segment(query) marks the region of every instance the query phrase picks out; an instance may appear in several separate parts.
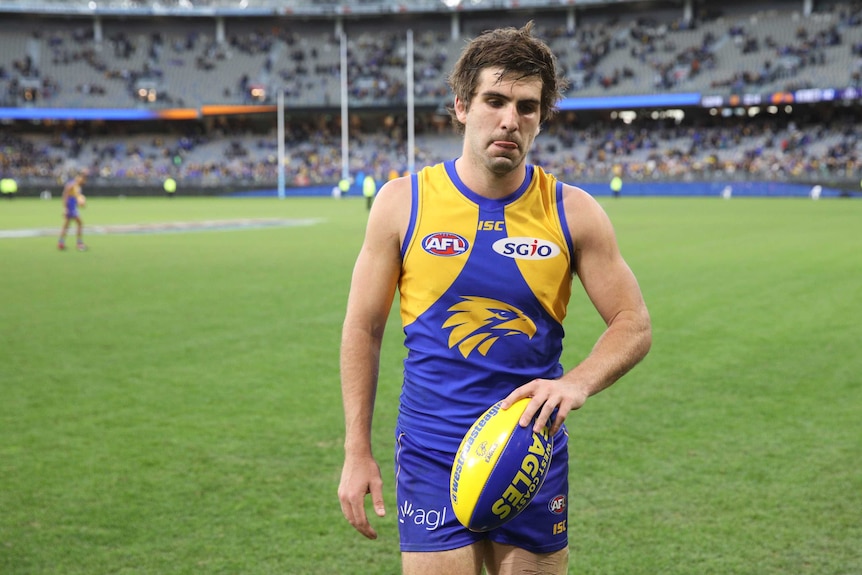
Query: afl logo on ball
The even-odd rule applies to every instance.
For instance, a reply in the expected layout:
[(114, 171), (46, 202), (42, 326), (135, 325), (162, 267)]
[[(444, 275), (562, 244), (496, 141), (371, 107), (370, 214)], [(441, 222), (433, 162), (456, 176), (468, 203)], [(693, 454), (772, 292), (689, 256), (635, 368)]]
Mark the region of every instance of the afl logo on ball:
[(457, 234), (449, 232), (438, 232), (427, 235), (422, 241), (422, 248), (431, 255), (448, 257), (460, 255), (466, 252), (469, 248), (469, 242), (463, 237)]

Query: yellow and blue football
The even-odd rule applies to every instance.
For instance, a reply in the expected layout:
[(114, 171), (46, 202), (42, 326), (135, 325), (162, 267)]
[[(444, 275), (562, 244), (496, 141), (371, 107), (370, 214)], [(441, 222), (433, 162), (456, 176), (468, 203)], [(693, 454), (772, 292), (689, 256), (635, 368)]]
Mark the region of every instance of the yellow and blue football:
[(543, 483), (550, 465), (553, 449), (553, 439), (546, 424), (541, 433), (535, 433), (531, 426), (524, 428), (518, 423), (530, 399), (524, 397), (505, 410), (501, 408), (501, 402), (497, 402), (478, 418), (465, 435), (454, 460), (450, 478), (450, 499), (456, 517), (468, 529), (479, 532), (492, 530), (511, 520), (527, 507)]

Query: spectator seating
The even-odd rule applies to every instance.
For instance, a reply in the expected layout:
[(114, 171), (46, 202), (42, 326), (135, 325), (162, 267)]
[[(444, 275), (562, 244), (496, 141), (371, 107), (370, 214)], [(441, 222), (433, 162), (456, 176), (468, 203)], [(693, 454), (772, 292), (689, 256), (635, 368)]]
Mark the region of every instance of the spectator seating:
[[(737, 0), (724, 3), (724, 13), (705, 13), (686, 23), (678, 9), (638, 11), (636, 4), (623, 15), (608, 8), (576, 12), (575, 28), (567, 29), (565, 9), (524, 14), (515, 11), (503, 14), (460, 14), (460, 38), (452, 38), (450, 16), (442, 14), (357, 18), (340, 22), (348, 38), (349, 100), (354, 107), (403, 105), (406, 100), (405, 59), (405, 29), (414, 31), (414, 80), (417, 105), (434, 106), (449, 97), (444, 80), (465, 38), (500, 24), (520, 25), (529, 17), (536, 21), (538, 32), (550, 42), (571, 84), (570, 97), (666, 92), (699, 92), (725, 95), (746, 90), (780, 91), (808, 87), (842, 87), (859, 84), (862, 37), (862, 8), (857, 4), (824, 5), (824, 10), (805, 16), (785, 2), (741, 2)], [(222, 31), (214, 18), (104, 19), (100, 24), (101, 43), (95, 40), (95, 24), (89, 19), (31, 18), (5, 16), (0, 26), (0, 89), (6, 104), (54, 107), (194, 107), (212, 104), (274, 103), (276, 90), (283, 90), (289, 105), (296, 107), (338, 107), (340, 100), (339, 40), (335, 21), (316, 19), (224, 19)], [(153, 90), (155, 101), (137, 92), (140, 87)]]
[[(692, 22), (684, 22), (677, 8), (620, 12), (607, 7), (576, 11), (575, 29), (568, 29), (566, 9), (496, 14), (460, 13), (460, 37), (452, 38), (452, 22), (447, 14), (407, 15), (330, 20), (307, 18), (226, 18), (220, 26), (213, 18), (105, 18), (97, 28), (90, 18), (9, 16), (0, 19), (0, 105), (18, 107), (145, 108), (200, 107), (209, 104), (273, 104), (276, 90), (282, 88), (289, 111), (286, 158), (288, 184), (298, 186), (336, 181), (341, 173), (340, 130), (335, 112), (340, 105), (340, 27), (348, 39), (348, 99), (357, 124), (351, 126), (350, 171), (367, 170), (380, 177), (408, 169), (403, 111), (406, 98), (404, 30), (413, 29), (415, 94), (418, 107), (416, 168), (459, 154), (459, 145), (438, 109), (450, 100), (445, 78), (466, 38), (501, 24), (520, 25), (529, 17), (554, 49), (571, 84), (568, 97), (660, 92), (761, 93), (809, 87), (862, 86), (862, 8), (858, 3), (824, 2), (808, 17), (784, 2), (727, 0), (721, 13), (704, 9)], [(858, 181), (861, 169), (858, 111), (837, 109), (792, 121), (780, 114), (755, 119), (725, 118), (626, 124), (599, 116), (563, 114), (543, 130), (531, 160), (543, 163), (566, 181), (604, 180), (617, 163), (629, 179), (726, 178), (814, 178), (830, 172)], [(26, 181), (55, 182), (76, 166), (91, 166), (97, 180), (152, 184), (170, 173), (202, 186), (230, 180), (245, 185), (272, 185), (277, 179), (276, 137), (272, 120), (253, 121), (221, 119), (168, 126), (100, 127), (81, 125), (9, 130), (0, 135), (0, 167)]]

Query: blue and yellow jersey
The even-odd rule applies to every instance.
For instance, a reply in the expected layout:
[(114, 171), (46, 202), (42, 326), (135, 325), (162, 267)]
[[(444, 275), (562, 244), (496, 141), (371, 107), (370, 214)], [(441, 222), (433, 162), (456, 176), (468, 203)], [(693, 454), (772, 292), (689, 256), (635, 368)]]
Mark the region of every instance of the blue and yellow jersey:
[(562, 326), (571, 292), (573, 249), (562, 204), (562, 183), (536, 166), (528, 166), (526, 179), (518, 190), (504, 199), (489, 199), (472, 192), (460, 181), (452, 161), (423, 169), (412, 177), (412, 207), (410, 223), (402, 248), (402, 270), (399, 285), (401, 315), (408, 354), (406, 358), (399, 425), (426, 446), (454, 452), (471, 423), (492, 404), (533, 378), (558, 378), (564, 373), (560, 361), (564, 331)]

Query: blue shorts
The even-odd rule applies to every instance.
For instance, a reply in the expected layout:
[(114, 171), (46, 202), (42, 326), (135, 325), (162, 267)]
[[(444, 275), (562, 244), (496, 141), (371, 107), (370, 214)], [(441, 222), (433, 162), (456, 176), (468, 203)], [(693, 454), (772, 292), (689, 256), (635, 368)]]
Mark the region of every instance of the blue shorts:
[(568, 460), (567, 435), (565, 428), (556, 435), (551, 465), (545, 481), (531, 503), (516, 517), (499, 528), (483, 533), (470, 531), (459, 522), (451, 507), (449, 489), (451, 469), (455, 454), (433, 450), (413, 443), (408, 434), (400, 429), (396, 429), (395, 477), (401, 551), (412, 552), (444, 551), (459, 548), (487, 539), (498, 543), (516, 546), (534, 553), (550, 553), (567, 547)]
[(64, 200), (64, 208), (65, 206), (64, 217), (70, 219), (74, 219), (79, 217), (77, 198), (72, 196)]

